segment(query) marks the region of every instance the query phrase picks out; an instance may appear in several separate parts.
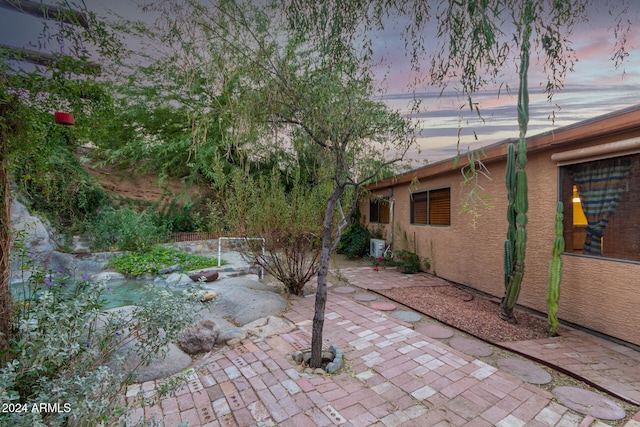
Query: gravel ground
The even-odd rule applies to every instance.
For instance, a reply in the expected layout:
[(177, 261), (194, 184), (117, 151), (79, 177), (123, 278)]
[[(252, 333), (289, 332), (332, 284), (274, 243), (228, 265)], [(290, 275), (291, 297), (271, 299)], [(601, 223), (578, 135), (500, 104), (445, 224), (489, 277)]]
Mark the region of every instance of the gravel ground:
[(514, 325), (499, 319), (499, 306), (495, 300), (491, 300), (483, 295), (469, 290), (464, 290), (452, 285), (445, 286), (397, 288), (390, 290), (381, 291), (379, 293), (404, 305), (466, 332), (491, 342), (514, 341), (547, 338), (547, 319), (521, 310), (516, 309), (515, 313), (518, 323)]

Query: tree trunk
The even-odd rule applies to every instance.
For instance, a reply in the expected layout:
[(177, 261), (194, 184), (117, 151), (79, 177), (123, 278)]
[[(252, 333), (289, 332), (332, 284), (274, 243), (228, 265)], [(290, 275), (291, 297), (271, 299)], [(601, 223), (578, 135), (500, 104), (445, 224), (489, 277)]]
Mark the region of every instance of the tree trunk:
[[(0, 235), (0, 355), (7, 349), (10, 336), (11, 304), (11, 296), (9, 288), (9, 284), (10, 264), (9, 260), (10, 254), (10, 234), (11, 220), (10, 216), (11, 198), (8, 171), (8, 150), (7, 146), (8, 138), (8, 130), (5, 126), (0, 126)], [(0, 356), (0, 360), (4, 362), (4, 357)]]
[(337, 185), (328, 200), (324, 218), (324, 224), (321, 255), (320, 260), (317, 281), (317, 287), (315, 303), (315, 312), (313, 321), (312, 336), (312, 342), (310, 367), (315, 368), (321, 367), (322, 361), (322, 349), (324, 317), (327, 297), (327, 279), (333, 242), (333, 217), (336, 205), (344, 190), (344, 185)]

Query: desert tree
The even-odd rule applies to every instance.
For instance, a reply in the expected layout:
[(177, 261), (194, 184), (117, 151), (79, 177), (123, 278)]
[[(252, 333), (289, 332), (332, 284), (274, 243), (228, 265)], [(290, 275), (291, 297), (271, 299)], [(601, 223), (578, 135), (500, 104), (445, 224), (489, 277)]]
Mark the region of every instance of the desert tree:
[[(173, 0), (148, 5), (149, 9), (163, 17), (157, 33), (167, 37), (174, 49), (174, 58), (189, 86), (195, 82), (217, 94), (229, 79), (236, 78), (237, 85), (225, 106), (197, 104), (208, 109), (221, 109), (219, 113), (231, 119), (226, 137), (233, 138), (231, 144), (249, 150), (252, 157), (268, 157), (275, 152), (279, 159), (292, 158), (301, 159), (300, 154), (322, 159), (322, 166), (312, 175), (316, 185), (330, 184), (322, 218), (321, 247), (317, 279), (317, 288), (313, 326), (311, 366), (320, 367), (328, 271), (331, 253), (335, 250), (342, 230), (346, 223), (342, 214), (343, 198), (348, 211), (356, 209), (356, 198), (344, 199), (345, 192), (352, 194), (388, 165), (400, 161), (414, 141), (412, 123), (398, 112), (390, 110), (380, 99), (370, 67), (369, 48), (352, 40), (333, 39), (330, 32), (302, 34), (294, 30), (294, 25), (277, 5), (257, 7), (251, 2)], [(327, 26), (341, 15), (338, 9), (323, 18)], [(210, 119), (203, 114), (200, 118), (204, 121)]]

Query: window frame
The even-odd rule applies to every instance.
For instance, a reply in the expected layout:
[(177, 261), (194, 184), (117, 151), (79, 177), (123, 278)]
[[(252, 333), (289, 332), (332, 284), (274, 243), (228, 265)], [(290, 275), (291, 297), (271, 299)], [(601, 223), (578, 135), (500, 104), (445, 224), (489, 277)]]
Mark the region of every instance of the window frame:
[[(451, 227), (451, 187), (448, 186), (418, 191), (411, 193), (410, 202), (410, 224), (418, 226), (428, 226)], [(446, 213), (438, 211), (438, 216), (442, 216), (446, 218), (446, 222), (434, 218), (436, 214), (432, 208), (438, 200), (433, 197), (444, 191), (448, 193), (442, 209), (447, 209)], [(417, 212), (415, 209), (424, 203), (424, 211)], [(421, 214), (416, 218), (418, 213)]]
[[(391, 204), (388, 197), (372, 197), (369, 201), (369, 223), (386, 224), (390, 224), (390, 208)], [(383, 206), (387, 205), (386, 206), (386, 215), (384, 215), (384, 210)], [(376, 214), (374, 219), (373, 211), (374, 213), (374, 205)]]
[[(628, 191), (636, 192), (636, 196), (627, 196), (626, 203), (637, 203), (640, 196), (640, 186), (638, 186), (638, 175), (633, 176), (640, 168), (640, 152), (633, 152), (629, 153), (612, 153), (606, 156), (571, 160), (558, 163), (558, 194), (557, 201), (563, 202), (564, 208), (564, 218), (563, 222), (565, 246), (564, 255), (581, 257), (618, 262), (640, 264), (640, 259), (624, 258), (624, 252), (612, 254), (613, 249), (606, 250), (610, 254), (605, 254), (604, 242), (602, 248), (602, 254), (583, 253), (582, 249), (578, 248), (580, 242), (583, 238), (580, 230), (587, 226), (582, 224), (583, 218), (577, 225), (575, 222), (573, 197), (578, 195), (573, 192), (576, 182), (570, 176), (570, 172), (574, 167), (584, 164), (594, 164), (599, 161), (614, 160), (619, 158), (630, 157), (634, 173), (627, 184)], [(625, 240), (620, 230), (606, 229), (601, 238), (611, 240), (616, 248), (621, 241)], [(581, 206), (576, 216), (581, 217), (585, 216)], [(634, 205), (623, 206), (623, 210), (633, 210)], [(611, 221), (611, 226), (616, 220), (615, 213)], [(624, 218), (624, 213), (620, 212), (619, 216)], [(577, 232), (579, 236), (575, 237)]]

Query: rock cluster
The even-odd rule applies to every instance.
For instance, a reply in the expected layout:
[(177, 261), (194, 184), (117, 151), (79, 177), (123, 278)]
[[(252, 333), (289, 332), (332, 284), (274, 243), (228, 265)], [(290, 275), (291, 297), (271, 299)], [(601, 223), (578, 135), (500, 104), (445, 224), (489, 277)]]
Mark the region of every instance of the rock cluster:
[(302, 367), (306, 373), (323, 374), (327, 373), (332, 374), (338, 371), (342, 365), (343, 359), (342, 351), (336, 345), (331, 345), (327, 351), (323, 351), (321, 356), (322, 360), (322, 366), (325, 368), (316, 368), (314, 369), (310, 367), (311, 354), (312, 354), (311, 350), (300, 351), (296, 351), (291, 354), (291, 359)]

